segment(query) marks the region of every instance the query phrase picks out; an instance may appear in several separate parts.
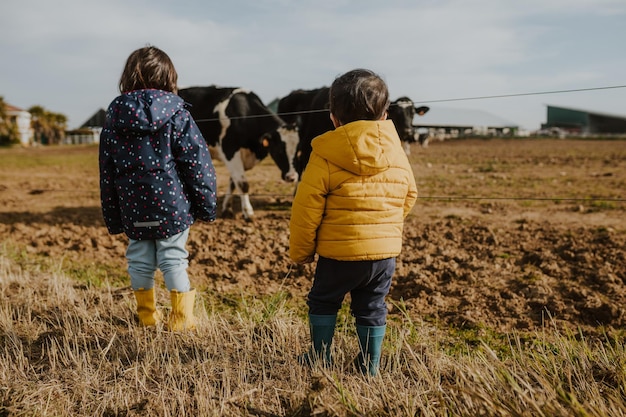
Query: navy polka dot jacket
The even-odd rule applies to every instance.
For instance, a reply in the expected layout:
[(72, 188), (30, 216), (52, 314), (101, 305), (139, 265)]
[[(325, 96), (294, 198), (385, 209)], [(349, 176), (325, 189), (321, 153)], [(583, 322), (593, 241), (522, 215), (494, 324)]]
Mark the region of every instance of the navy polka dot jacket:
[(185, 230), (197, 219), (214, 222), (216, 215), (216, 176), (212, 160), (205, 141), (181, 98), (175, 94), (159, 90), (137, 90), (122, 95), (114, 99), (108, 108), (105, 125), (101, 133), (99, 153), (101, 202), (103, 215), (108, 231), (112, 234), (125, 233), (131, 239), (139, 240), (167, 238)]

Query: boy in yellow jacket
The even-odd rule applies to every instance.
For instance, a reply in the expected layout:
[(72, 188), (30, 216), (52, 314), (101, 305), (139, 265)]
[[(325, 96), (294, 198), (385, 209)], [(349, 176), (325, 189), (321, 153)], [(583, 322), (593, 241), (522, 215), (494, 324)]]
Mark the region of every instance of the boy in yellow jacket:
[(293, 261), (300, 264), (313, 262), (316, 252), (318, 257), (313, 284), (307, 298), (312, 346), (312, 350), (303, 358), (309, 363), (319, 358), (330, 363), (330, 350), (338, 311), (347, 293), (351, 294), (351, 311), (354, 317), (361, 350), (359, 361), (361, 371), (375, 376), (378, 372), (382, 342), (385, 333), (387, 309), (385, 301), (395, 269), (395, 259), (401, 251), (404, 220), (416, 202), (417, 190), (414, 175), (393, 123), (386, 118), (390, 101), (386, 83), (376, 74), (366, 69), (356, 69), (336, 78), (329, 91), (330, 117), (336, 128), (315, 138), (312, 142), (312, 153), (294, 198), (290, 223), (290, 255)]

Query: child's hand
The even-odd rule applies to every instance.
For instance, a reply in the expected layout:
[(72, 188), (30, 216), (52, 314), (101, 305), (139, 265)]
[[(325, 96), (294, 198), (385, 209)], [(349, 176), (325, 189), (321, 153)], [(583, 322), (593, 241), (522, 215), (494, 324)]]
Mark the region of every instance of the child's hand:
[(312, 255), (305, 258), (305, 259), (297, 263), (300, 265), (309, 264), (307, 263), (312, 263), (314, 260), (314, 255)]

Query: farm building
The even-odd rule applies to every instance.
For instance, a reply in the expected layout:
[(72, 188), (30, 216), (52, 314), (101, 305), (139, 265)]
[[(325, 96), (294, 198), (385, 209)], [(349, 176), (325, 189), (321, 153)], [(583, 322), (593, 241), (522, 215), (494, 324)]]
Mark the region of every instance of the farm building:
[(64, 144), (90, 144), (99, 142), (100, 133), (104, 124), (106, 113), (104, 109), (100, 109), (77, 129), (66, 132)]
[(416, 116), (414, 120), (414, 125), (422, 135), (428, 132), (429, 138), (442, 140), (452, 138), (478, 136), (515, 136), (519, 128), (517, 124), (481, 110), (448, 108), (437, 107), (431, 106), (429, 112), (421, 116)]
[(607, 114), (578, 109), (567, 108), (547, 105), (547, 122), (542, 125), (542, 130), (562, 130), (568, 134), (587, 135), (610, 134), (610, 135), (621, 134), (626, 134), (626, 116), (611, 115)]

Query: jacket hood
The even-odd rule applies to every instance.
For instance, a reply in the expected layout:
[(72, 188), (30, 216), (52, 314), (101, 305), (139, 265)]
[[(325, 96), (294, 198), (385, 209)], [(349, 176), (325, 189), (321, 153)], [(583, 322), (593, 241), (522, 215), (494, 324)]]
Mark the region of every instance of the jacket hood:
[(352, 122), (320, 135), (312, 141), (312, 149), (323, 158), (336, 165), (354, 174), (361, 175), (372, 175), (390, 168), (390, 162), (385, 152), (395, 141), (400, 142), (395, 126), (391, 120), (371, 121), (363, 121)]
[(108, 115), (111, 119), (112, 127), (116, 130), (127, 130), (139, 132), (154, 132), (158, 130), (174, 116), (179, 111), (183, 108), (184, 102), (179, 96), (173, 93), (154, 89), (145, 89), (132, 91), (121, 95), (114, 100), (109, 107)]

